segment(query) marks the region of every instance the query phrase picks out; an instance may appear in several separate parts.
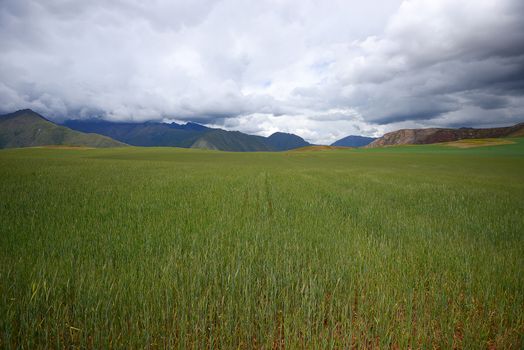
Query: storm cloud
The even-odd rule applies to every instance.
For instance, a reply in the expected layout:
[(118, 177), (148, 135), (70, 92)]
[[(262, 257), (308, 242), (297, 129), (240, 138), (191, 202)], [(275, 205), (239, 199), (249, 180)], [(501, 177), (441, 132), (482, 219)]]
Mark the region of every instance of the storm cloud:
[(167, 120), (190, 121), (263, 135), (277, 131), (294, 132), (313, 142), (329, 143), (348, 134), (375, 135), (401, 127), (450, 126), (497, 126), (524, 121), (524, 3), (519, 0), (437, 0), (305, 1), (262, 1), (250, 2), (238, 0), (153, 1), (123, 0), (117, 1), (5, 0), (0, 3), (0, 111), (7, 112), (23, 108), (32, 108), (56, 120), (99, 117), (111, 120)]

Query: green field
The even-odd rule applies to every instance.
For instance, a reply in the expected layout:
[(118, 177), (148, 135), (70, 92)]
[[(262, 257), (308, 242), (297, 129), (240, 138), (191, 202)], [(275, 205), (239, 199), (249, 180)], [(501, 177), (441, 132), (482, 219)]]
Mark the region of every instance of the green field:
[(0, 151), (0, 348), (226, 348), (410, 348), (521, 349), (524, 345), (524, 139), (515, 139), (516, 144), (463, 149), (441, 146), (412, 146), (381, 149), (270, 153), (233, 153), (165, 148), (77, 149), (16, 149)]

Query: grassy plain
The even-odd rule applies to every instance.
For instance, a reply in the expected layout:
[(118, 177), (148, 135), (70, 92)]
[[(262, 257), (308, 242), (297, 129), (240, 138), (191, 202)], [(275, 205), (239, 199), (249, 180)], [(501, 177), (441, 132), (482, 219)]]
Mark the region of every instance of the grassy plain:
[(464, 149), (441, 146), (414, 146), (364, 150), (329, 150), (321, 152), (235, 153), (164, 148), (77, 149), (17, 149), (0, 151), (0, 348), (8, 348), (242, 348), (406, 348), (520, 349), (524, 344), (524, 139), (514, 139), (514, 144)]

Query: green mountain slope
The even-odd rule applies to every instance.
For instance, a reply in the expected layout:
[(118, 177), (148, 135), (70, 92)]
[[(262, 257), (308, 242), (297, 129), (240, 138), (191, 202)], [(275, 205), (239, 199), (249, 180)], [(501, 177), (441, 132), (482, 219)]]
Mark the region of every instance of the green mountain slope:
[(95, 147), (120, 147), (127, 145), (108, 137), (96, 134), (88, 134), (72, 130), (66, 127), (57, 125), (31, 110), (26, 109), (0, 116), (0, 148), (7, 148), (28, 147), (52, 145)]
[(228, 131), (217, 129), (205, 133), (192, 144), (190, 148), (210, 149), (214, 150), (231, 151), (243, 152), (256, 151), (273, 151), (274, 149), (267, 144), (266, 138), (259, 136), (249, 135), (236, 131)]

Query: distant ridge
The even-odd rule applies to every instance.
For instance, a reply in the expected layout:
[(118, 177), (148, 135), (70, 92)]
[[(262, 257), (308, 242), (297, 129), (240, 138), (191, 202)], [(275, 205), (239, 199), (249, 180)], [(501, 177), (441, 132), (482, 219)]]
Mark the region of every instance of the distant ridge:
[(92, 132), (107, 136), (134, 146), (160, 146), (183, 147), (188, 148), (196, 142), (204, 132), (214, 130), (198, 124), (190, 123), (183, 125), (175, 123), (143, 122), (145, 123), (118, 122), (114, 122), (102, 120), (91, 119), (89, 120), (67, 120), (64, 125), (78, 131), (87, 132)]
[(338, 140), (331, 144), (331, 146), (355, 147), (360, 147), (365, 146), (376, 140), (376, 138), (370, 137), (359, 136), (353, 135), (351, 135)]
[(259, 136), (245, 134), (238, 131), (228, 131), (220, 129), (213, 129), (202, 134), (190, 147), (195, 148), (217, 150), (238, 152), (261, 151), (275, 151), (266, 142), (266, 138)]
[(0, 148), (13, 148), (24, 147), (47, 146), (70, 146), (93, 147), (121, 147), (127, 145), (105, 136), (89, 133), (84, 133), (72, 130), (66, 127), (57, 125), (39, 114), (29, 109), (25, 109), (0, 116)]
[(73, 129), (84, 132), (93, 132), (107, 136), (134, 146), (167, 146), (241, 152), (252, 151), (281, 151), (311, 145), (297, 135), (277, 132), (268, 137), (259, 136), (246, 134), (238, 131), (229, 131), (213, 128), (190, 122), (186, 124), (150, 122), (141, 123), (115, 122), (100, 120), (68, 120), (63, 124)]
[(367, 147), (380, 147), (397, 145), (418, 144), (428, 144), (455, 141), (465, 139), (482, 139), (487, 138), (512, 137), (522, 136), (524, 133), (524, 123), (520, 123), (513, 126), (506, 127), (477, 129), (473, 128), (461, 128), (457, 129), (445, 128), (409, 129), (403, 129), (388, 133), (369, 144)]

